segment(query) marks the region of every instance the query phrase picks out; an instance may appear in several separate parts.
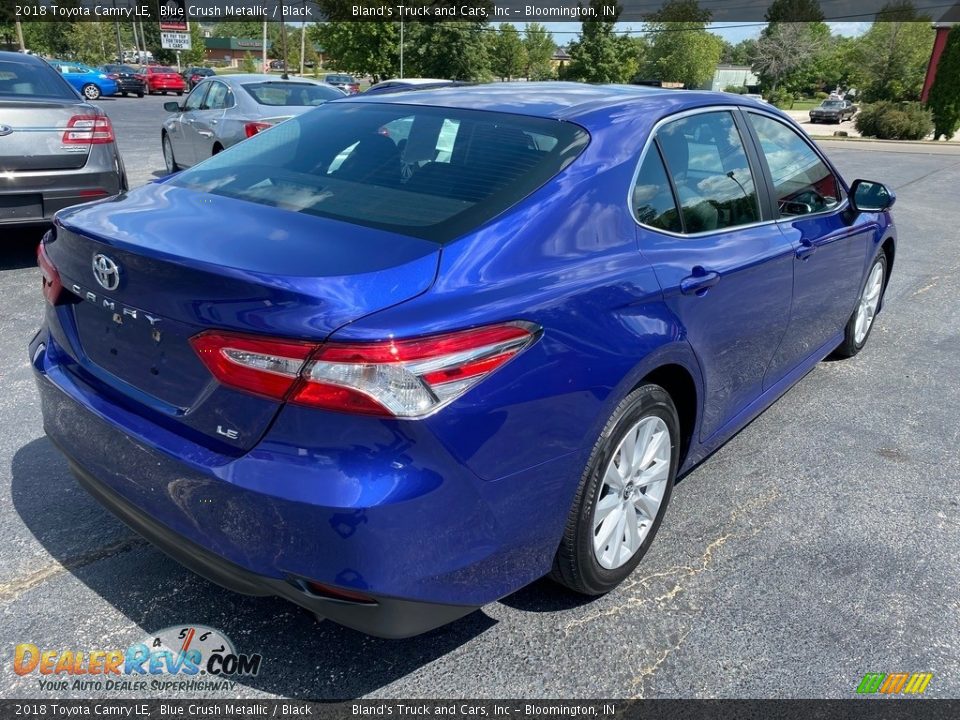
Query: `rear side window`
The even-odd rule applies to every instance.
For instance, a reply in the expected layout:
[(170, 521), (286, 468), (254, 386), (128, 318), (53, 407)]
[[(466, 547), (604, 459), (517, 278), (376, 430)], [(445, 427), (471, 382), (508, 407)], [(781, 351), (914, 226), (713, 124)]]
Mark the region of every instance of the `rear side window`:
[(233, 106), (233, 98), (228, 87), (224, 84), (220, 82), (211, 82), (208, 92), (201, 109), (219, 110)]
[(267, 106), (313, 106), (320, 105), (330, 100), (344, 97), (343, 93), (336, 88), (309, 83), (285, 82), (265, 82), (261, 83), (251, 83), (243, 85), (244, 90), (259, 104)]
[(168, 181), (173, 185), (406, 234), (445, 243), (487, 221), (535, 190), (574, 160), (589, 142), (587, 131), (569, 122), (471, 110), (368, 103), (331, 103), (286, 121), (221, 153)]
[(0, 61), (0, 97), (41, 97), (76, 100), (76, 95), (72, 89), (57, 73), (53, 68), (44, 64), (25, 63), (6, 61)]
[(836, 177), (817, 154), (799, 134), (784, 124), (766, 116), (750, 113), (748, 116), (756, 132), (773, 181), (775, 196), (781, 216), (789, 217), (827, 211), (837, 207), (843, 198), (841, 187)]
[(732, 114), (726, 111), (700, 113), (679, 119), (665, 125), (656, 133), (656, 140), (667, 166), (680, 205), (684, 232), (689, 233), (707, 232), (758, 222), (760, 215), (756, 188), (740, 134)]
[(651, 227), (678, 233), (683, 230), (673, 193), (668, 180), (660, 154), (656, 145), (652, 144), (648, 149), (639, 170), (632, 192), (633, 211), (638, 222)]

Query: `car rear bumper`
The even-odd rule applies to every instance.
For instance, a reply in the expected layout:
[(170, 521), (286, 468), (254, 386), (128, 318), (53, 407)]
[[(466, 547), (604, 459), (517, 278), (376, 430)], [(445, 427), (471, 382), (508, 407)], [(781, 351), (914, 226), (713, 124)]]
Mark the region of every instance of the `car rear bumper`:
[[(188, 567), (241, 593), (278, 595), (340, 623), (375, 635), (398, 637), (413, 635), (457, 619), (548, 572), (564, 517), (555, 518), (544, 533), (522, 487), (535, 494), (546, 484), (537, 471), (495, 482), (481, 480), (447, 456), (437, 443), (410, 444), (398, 435), (376, 458), (361, 445), (345, 448), (353, 463), (339, 466), (335, 449), (324, 455), (301, 447), (286, 455), (265, 443), (241, 457), (220, 455), (156, 425), (111, 399), (76, 367), (46, 328), (32, 341), (30, 351), (40, 393), (45, 432), (67, 457), (83, 484), (122, 519)], [(309, 581), (371, 596), (376, 605), (337, 601), (306, 591)], [(544, 475), (556, 475), (555, 467), (542, 467)]]
[(121, 174), (118, 170), (119, 161), (112, 146), (99, 146), (92, 149), (85, 166), (77, 169), (42, 171), (14, 171), (0, 177), (0, 226), (25, 225), (49, 222), (57, 211), (75, 205), (115, 195), (121, 191)]
[(143, 92), (145, 89), (145, 83), (141, 81), (133, 79), (121, 79), (117, 81), (118, 88), (120, 92)]

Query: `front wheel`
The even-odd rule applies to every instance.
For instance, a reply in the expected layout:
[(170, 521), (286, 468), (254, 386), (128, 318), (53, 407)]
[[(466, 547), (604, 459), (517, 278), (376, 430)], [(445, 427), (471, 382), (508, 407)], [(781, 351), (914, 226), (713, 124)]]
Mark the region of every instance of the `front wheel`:
[(167, 173), (172, 174), (176, 172), (180, 169), (176, 162), (171, 141), (168, 135), (164, 134), (162, 140), (162, 149)]
[(844, 340), (836, 350), (835, 355), (842, 358), (849, 358), (860, 352), (866, 343), (872, 329), (875, 317), (881, 301), (885, 284), (887, 269), (887, 262), (885, 254), (881, 251), (874, 260), (869, 271), (856, 307), (845, 328), (844, 335)]
[(177, 96), (181, 96), (183, 95), (183, 91), (177, 91)]
[(679, 460), (679, 421), (676, 409), (668, 393), (658, 385), (646, 384), (635, 390), (621, 402), (610, 418), (595, 445), (579, 486), (551, 572), (552, 579), (579, 593), (595, 596), (610, 591), (631, 574), (647, 551), (658, 530), (671, 496)]
[(98, 86), (89, 82), (88, 84), (84, 85), (82, 89), (82, 93), (86, 99), (91, 100), (97, 100), (101, 96), (101, 92)]

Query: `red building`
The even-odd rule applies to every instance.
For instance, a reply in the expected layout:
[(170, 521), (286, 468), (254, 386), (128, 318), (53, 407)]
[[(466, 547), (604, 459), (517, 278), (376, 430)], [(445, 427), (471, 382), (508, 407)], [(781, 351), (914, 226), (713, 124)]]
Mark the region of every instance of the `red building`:
[(934, 25), (936, 33), (933, 47), (922, 91), (921, 100), (925, 102), (928, 98), (930, 90), (936, 76), (939, 61), (946, 44), (948, 34), (954, 26), (960, 24), (960, 2), (948, 10)]

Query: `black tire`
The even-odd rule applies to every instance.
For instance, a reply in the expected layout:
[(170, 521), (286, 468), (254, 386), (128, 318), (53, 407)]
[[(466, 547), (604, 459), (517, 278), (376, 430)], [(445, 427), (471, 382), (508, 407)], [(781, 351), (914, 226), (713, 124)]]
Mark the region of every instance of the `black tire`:
[(137, 94), (138, 99), (139, 98), (143, 98), (144, 97), (144, 93), (143, 91), (139, 91)]
[[(679, 453), (679, 419), (672, 399), (662, 387), (647, 383), (633, 391), (618, 405), (595, 444), (579, 485), (550, 574), (551, 579), (576, 592), (588, 595), (601, 595), (613, 589), (632, 573), (653, 542), (668, 506), (677, 474)], [(644, 417), (659, 416), (668, 428), (671, 443), (670, 470), (659, 511), (640, 547), (626, 563), (612, 570), (602, 567), (597, 560), (593, 548), (594, 537), (593, 522), (594, 509), (603, 486), (602, 477), (612, 456), (626, 433)]]
[(161, 94), (165, 96), (167, 95), (167, 91), (162, 89)]
[(121, 91), (121, 96), (123, 97), (127, 97), (128, 93), (125, 91)]
[(885, 253), (881, 250), (874, 259), (866, 276), (861, 292), (858, 296), (858, 306), (853, 312), (844, 330), (844, 340), (833, 353), (836, 358), (850, 358), (859, 353), (867, 343), (875, 323), (875, 316), (871, 322), (862, 340), (858, 343), (856, 339), (856, 323), (859, 307), (859, 302), (867, 285), (876, 265), (880, 264), (882, 269), (881, 288), (878, 309), (882, 304), (887, 282), (887, 261)]
[(175, 173), (181, 169), (175, 159), (172, 143), (168, 135), (164, 133), (162, 136), (162, 146), (166, 169), (169, 174)]
[(183, 95), (183, 91), (177, 91), (177, 96), (181, 96)]

